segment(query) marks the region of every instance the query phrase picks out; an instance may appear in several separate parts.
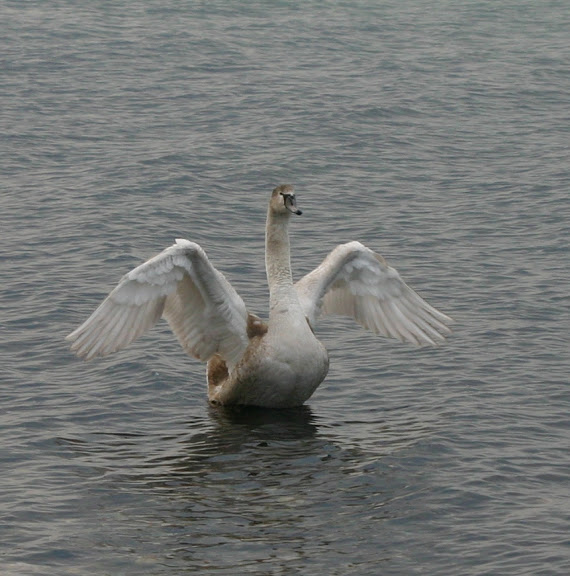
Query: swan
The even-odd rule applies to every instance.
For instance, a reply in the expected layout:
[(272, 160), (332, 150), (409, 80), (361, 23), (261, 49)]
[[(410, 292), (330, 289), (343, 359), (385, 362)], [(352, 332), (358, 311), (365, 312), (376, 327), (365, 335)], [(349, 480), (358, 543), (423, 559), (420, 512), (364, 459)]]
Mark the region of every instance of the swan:
[(165, 317), (185, 352), (207, 364), (208, 399), (214, 404), (231, 405), (252, 405), (271, 408), (284, 408), (302, 405), (326, 377), (329, 365), (328, 353), (313, 331), (320, 314), (337, 314), (351, 316), (364, 327), (382, 335), (417, 345), (438, 345), (450, 332), (451, 318), (435, 309), (404, 283), (398, 272), (379, 255), (356, 240), (336, 246), (318, 267), (293, 284), (290, 261), (289, 222), (292, 215), (300, 215), (293, 186), (281, 185), (272, 190), (267, 213), (265, 244), (265, 264), (270, 293), (269, 320), (265, 322), (247, 309), (242, 299), (222, 274), (211, 263), (203, 249), (196, 243), (182, 239), (126, 274), (89, 318), (68, 336), (73, 352), (88, 360), (120, 350), (150, 329), (161, 317)]

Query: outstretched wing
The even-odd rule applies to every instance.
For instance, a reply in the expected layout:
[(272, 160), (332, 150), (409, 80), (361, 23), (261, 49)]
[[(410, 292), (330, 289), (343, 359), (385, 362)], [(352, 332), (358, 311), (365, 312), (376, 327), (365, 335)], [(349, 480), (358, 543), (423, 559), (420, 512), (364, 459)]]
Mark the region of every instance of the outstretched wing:
[(295, 284), (300, 303), (312, 327), (320, 314), (338, 314), (352, 317), (365, 328), (381, 334), (418, 345), (435, 345), (443, 340), (451, 331), (447, 325), (453, 320), (429, 304), (404, 283), (397, 270), (387, 265), (383, 258), (358, 242), (350, 242), (336, 247), (315, 270)]
[(206, 361), (217, 352), (229, 364), (235, 364), (241, 357), (247, 346), (247, 310), (242, 300), (226, 279), (210, 262), (200, 246), (192, 242), (178, 239), (175, 244), (125, 275), (116, 287), (88, 319), (78, 328), (66, 337), (73, 342), (71, 348), (79, 356), (88, 359), (109, 354), (125, 347), (153, 326), (161, 316), (165, 317), (184, 349), (196, 358)]

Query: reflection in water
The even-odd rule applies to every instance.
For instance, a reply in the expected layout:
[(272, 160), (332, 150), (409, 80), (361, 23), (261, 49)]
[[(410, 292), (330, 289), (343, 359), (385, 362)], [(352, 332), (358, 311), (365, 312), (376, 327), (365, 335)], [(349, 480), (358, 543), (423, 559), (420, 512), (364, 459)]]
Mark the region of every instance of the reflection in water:
[(365, 518), (368, 525), (384, 522), (388, 502), (393, 498), (389, 470), (376, 459), (371, 459), (358, 450), (342, 450), (325, 435), (321, 434), (317, 419), (309, 407), (281, 411), (212, 407), (208, 410), (212, 426), (205, 434), (187, 436), (182, 443), (184, 449), (177, 460), (171, 461), (168, 473), (160, 478), (146, 478), (144, 489), (166, 498), (168, 517), (161, 519), (176, 527), (176, 554), (178, 561), (195, 566), (215, 566), (221, 569), (233, 568), (237, 574), (283, 558), (289, 567), (304, 567), (331, 546), (337, 556), (351, 554), (352, 559), (375, 556), (378, 552), (376, 545), (363, 534), (358, 551), (345, 549), (345, 543), (351, 541), (350, 549), (360, 540), (360, 521)]
[(294, 455), (310, 454), (317, 446), (321, 446), (326, 442), (318, 438), (318, 428), (315, 417), (308, 405), (284, 410), (270, 410), (252, 407), (235, 407), (209, 406), (208, 413), (210, 424), (205, 431), (190, 435), (181, 440), (183, 451), (177, 461), (172, 461), (170, 473), (183, 480), (186, 475), (191, 483), (196, 473), (207, 474), (212, 470), (217, 474), (223, 469), (234, 474), (239, 474), (246, 469), (253, 475), (252, 468), (267, 460), (280, 460)]
[[(426, 479), (425, 469), (415, 476), (413, 455), (404, 473), (401, 467), (394, 467), (390, 452), (409, 449), (426, 431), (425, 423), (410, 421), (409, 416), (373, 412), (361, 414), (362, 419), (341, 420), (339, 414), (317, 417), (309, 406), (283, 410), (211, 406), (183, 424), (170, 422), (168, 433), (144, 434), (97, 434), (81, 442), (64, 441), (86, 465), (84, 472), (96, 472), (96, 490), (82, 499), (82, 505), (100, 511), (103, 541), (105, 520), (114, 513), (120, 520), (121, 534), (115, 534), (114, 548), (138, 539), (150, 555), (178, 566), (212, 567), (234, 573), (254, 570), (265, 563), (284, 561), (288, 567), (302, 569), (316, 561), (315, 572), (326, 565), (369, 561), (380, 556), (392, 537), (386, 520), (404, 517), (421, 509)], [(148, 541), (141, 526), (147, 527), (154, 539), (159, 532), (163, 541)], [(143, 508), (125, 504), (136, 501), (145, 503)]]
[(352, 413), (350, 419), (342, 418), (341, 414), (332, 412), (317, 417), (309, 405), (279, 410), (251, 407), (229, 407), (208, 405), (206, 410), (185, 423), (170, 423), (167, 435), (156, 427), (156, 433), (97, 432), (91, 436), (91, 442), (85, 439), (60, 438), (77, 456), (89, 459), (91, 463), (108, 469), (110, 476), (149, 485), (167, 481), (169, 485), (196, 481), (196, 476), (207, 476), (212, 470), (217, 474), (223, 469), (237, 473), (267, 464), (272, 471), (298, 462), (310, 468), (316, 463), (326, 461), (338, 461), (345, 471), (366, 463), (376, 463), (394, 452), (409, 449), (433, 433), (436, 427), (432, 421), (422, 419), (421, 415), (410, 415), (408, 409), (360, 412), (358, 419)]
[(299, 407), (279, 410), (253, 407), (232, 407), (216, 406), (209, 404), (209, 414), (211, 418), (218, 426), (216, 431), (221, 435), (226, 431), (230, 430), (232, 435), (238, 429), (243, 430), (244, 436), (248, 433), (259, 435), (267, 435), (268, 439), (285, 439), (304, 438), (314, 436), (317, 432), (316, 418), (309, 406), (304, 405)]

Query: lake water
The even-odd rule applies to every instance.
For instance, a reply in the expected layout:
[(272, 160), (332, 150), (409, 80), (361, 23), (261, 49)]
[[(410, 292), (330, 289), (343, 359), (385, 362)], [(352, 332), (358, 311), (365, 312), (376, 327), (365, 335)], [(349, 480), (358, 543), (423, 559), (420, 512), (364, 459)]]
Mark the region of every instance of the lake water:
[[(179, 575), (183, 574), (424, 575), (563, 575), (570, 574), (569, 391), (570, 54), (568, 1), (491, 1), (233, 2), (5, 0), (0, 4), (1, 51), (0, 310), (0, 570), (3, 575)], [(180, 236), (198, 242), (239, 291), (250, 309), (266, 316), (268, 298), (263, 263), (263, 230), (268, 194), (279, 183), (294, 183), (303, 215), (292, 222), (294, 277), (310, 272), (337, 243), (357, 239), (382, 254), (425, 299), (455, 318), (454, 333), (444, 347), (418, 350), (368, 334), (344, 319), (324, 319), (317, 330), (332, 356), (330, 374), (304, 408), (283, 411), (218, 409), (207, 404), (204, 366), (185, 355), (163, 322), (124, 352), (87, 364), (71, 355), (63, 338), (89, 315), (124, 273)]]

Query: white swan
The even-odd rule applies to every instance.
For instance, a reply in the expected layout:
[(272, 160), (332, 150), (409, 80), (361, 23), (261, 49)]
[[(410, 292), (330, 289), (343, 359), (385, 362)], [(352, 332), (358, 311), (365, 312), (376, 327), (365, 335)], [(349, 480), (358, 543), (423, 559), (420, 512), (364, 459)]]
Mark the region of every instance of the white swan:
[(404, 283), (397, 271), (386, 264), (383, 258), (357, 241), (338, 245), (316, 269), (294, 284), (291, 276), (288, 225), (291, 214), (300, 214), (292, 186), (282, 185), (273, 190), (268, 209), (266, 231), (266, 269), (270, 292), (270, 310), (267, 324), (249, 312), (240, 297), (225, 278), (210, 262), (202, 248), (196, 243), (178, 239), (175, 244), (128, 273), (89, 318), (67, 337), (78, 356), (90, 359), (122, 349), (153, 326), (163, 315), (187, 353), (207, 363), (208, 398), (212, 403), (253, 405), (276, 408), (298, 406), (307, 400), (326, 376), (329, 364), (327, 351), (314, 334), (313, 328), (320, 313), (347, 315), (374, 332), (418, 345), (437, 345), (449, 332), (450, 318), (429, 305)]

